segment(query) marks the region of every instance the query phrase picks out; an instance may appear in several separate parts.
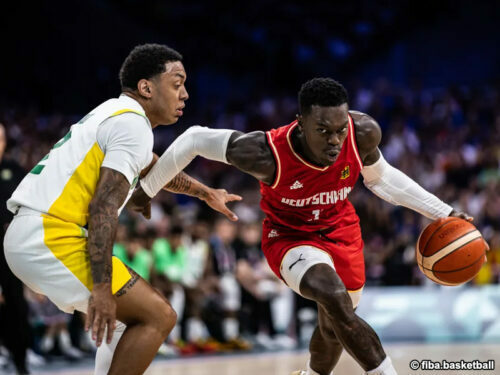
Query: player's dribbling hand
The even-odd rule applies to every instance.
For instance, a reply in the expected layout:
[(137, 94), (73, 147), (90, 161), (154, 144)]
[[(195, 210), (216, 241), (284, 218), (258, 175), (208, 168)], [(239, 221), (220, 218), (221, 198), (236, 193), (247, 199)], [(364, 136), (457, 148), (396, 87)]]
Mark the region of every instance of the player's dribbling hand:
[(238, 201), (242, 200), (242, 197), (238, 195), (229, 193), (224, 189), (211, 189), (211, 187), (208, 191), (207, 196), (204, 200), (211, 208), (223, 214), (232, 221), (237, 221), (238, 217), (230, 210), (228, 208), (225, 204), (234, 201)]
[[(453, 209), (449, 216), (452, 217), (456, 217), (461, 218), (470, 222), (471, 222), (475, 219), (474, 218), (467, 214), (461, 211), (457, 211), (454, 209)], [(483, 240), (486, 247), (486, 251), (488, 251), (491, 249), (486, 241), (487, 240)], [(487, 262), (487, 257), (485, 254), (485, 256)]]
[(111, 292), (110, 284), (104, 283), (94, 285), (89, 301), (85, 325), (85, 330), (89, 331), (90, 328), (92, 333), (92, 338), (96, 343), (97, 348), (101, 345), (105, 332), (106, 327), (107, 329), (106, 343), (110, 344), (116, 324), (116, 302), (114, 297)]
[(466, 213), (461, 211), (456, 211), (454, 208), (451, 213), (448, 215), (451, 217), (456, 217), (461, 218), (470, 222), (471, 222), (475, 219)]

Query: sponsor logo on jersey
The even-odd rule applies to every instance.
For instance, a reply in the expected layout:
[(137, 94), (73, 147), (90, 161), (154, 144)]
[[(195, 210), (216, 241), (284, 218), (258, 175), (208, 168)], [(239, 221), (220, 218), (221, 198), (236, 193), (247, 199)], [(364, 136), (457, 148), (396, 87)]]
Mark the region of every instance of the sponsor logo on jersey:
[(350, 170), (349, 165), (346, 165), (342, 172), (341, 173), (341, 179), (347, 179), (350, 175)]
[(283, 197), (281, 200), (281, 203), (294, 207), (302, 207), (310, 205), (328, 205), (335, 204), (339, 201), (345, 200), (352, 189), (349, 187), (345, 187), (336, 191), (323, 192), (318, 193), (310, 197), (303, 199), (291, 199)]
[(269, 238), (277, 237), (279, 236), (278, 232), (274, 229), (273, 229), (269, 232), (268, 237)]
[(299, 181), (297, 180), (290, 186), (290, 190), (293, 190), (303, 188), (303, 184)]

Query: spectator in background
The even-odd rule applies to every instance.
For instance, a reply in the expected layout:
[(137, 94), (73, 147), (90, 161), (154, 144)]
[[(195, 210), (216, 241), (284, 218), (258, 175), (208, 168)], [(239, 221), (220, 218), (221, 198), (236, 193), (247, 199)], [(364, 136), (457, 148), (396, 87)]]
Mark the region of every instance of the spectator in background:
[(163, 275), (172, 283), (181, 283), (186, 264), (186, 250), (182, 242), (183, 228), (180, 226), (173, 226), (170, 232), (168, 240), (165, 238), (159, 238), (155, 240), (152, 246), (152, 250), (154, 262), (154, 267), (157, 274)]
[(5, 203), (25, 175), (23, 168), (16, 161), (3, 158), (7, 144), (7, 138), (5, 128), (0, 122), (0, 243), (0, 339), (10, 352), (18, 374), (28, 374), (28, 370), (26, 360), (26, 355), (30, 340), (30, 336), (28, 320), (28, 308), (23, 293), (23, 284), (11, 271), (6, 262), (4, 254), (3, 245), (4, 236), (8, 225), (12, 218), (12, 214), (8, 211)]
[(208, 331), (202, 319), (202, 309), (206, 305), (208, 296), (214, 291), (219, 281), (208, 276), (210, 248), (208, 241), (210, 233), (210, 229), (207, 223), (200, 220), (192, 226), (190, 234), (183, 236), (183, 241), (186, 252), (186, 259), (184, 271), (182, 275), (182, 283), (185, 296), (185, 308), (181, 320), (181, 336), (183, 340), (194, 344), (197, 351), (214, 351), (218, 349), (218, 346), (208, 340)]
[(71, 318), (70, 315), (59, 310), (46, 296), (33, 292), (29, 292), (29, 302), (33, 324), (44, 327), (40, 345), (40, 351), (45, 355), (52, 354), (57, 342), (57, 346), (62, 354), (68, 358), (73, 360), (83, 358), (83, 353), (74, 347), (73, 348), (68, 330), (68, 324)]
[(256, 336), (256, 342), (265, 348), (270, 349), (275, 348), (271, 338), (276, 334), (271, 312), (271, 300), (278, 295), (281, 289), (279, 281), (272, 272), (263, 256), (260, 244), (261, 234), (261, 227), (259, 223), (244, 224), (240, 229), (240, 235), (234, 242), (234, 248), (236, 252), (237, 263), (236, 266), (236, 277), (241, 287), (241, 304), (239, 324), (240, 324), (240, 332), (244, 335)]
[[(205, 321), (209, 320), (208, 326), (210, 334), (219, 341), (226, 342), (226, 349), (249, 349), (249, 344), (239, 339), (238, 312), (241, 306), (240, 287), (235, 279), (236, 263), (236, 255), (233, 243), (236, 237), (237, 227), (228, 220), (223, 218), (215, 220), (214, 232), (210, 240), (210, 244), (212, 249), (211, 258), (212, 267), (211, 272), (218, 277), (218, 284), (217, 289), (219, 293), (212, 299), (212, 303), (208, 305), (205, 311), (211, 318), (205, 315)], [(223, 319), (220, 323), (220, 315), (216, 318), (217, 312), (222, 313)]]
[(140, 237), (137, 233), (133, 233), (128, 241), (124, 240), (126, 237), (126, 233), (124, 227), (120, 226), (121, 227), (117, 232), (117, 238), (119, 234), (119, 242), (114, 245), (113, 250), (113, 254), (123, 261), (125, 265), (129, 267), (147, 281), (150, 281), (151, 272), (153, 261), (151, 253), (148, 249), (148, 244), (150, 244), (150, 239), (154, 234), (147, 232)]
[(476, 284), (480, 285), (495, 284), (500, 284), (500, 233), (495, 233), (491, 238), (489, 245), (490, 245), (490, 250), (487, 254), (488, 261), (485, 263), (474, 280)]

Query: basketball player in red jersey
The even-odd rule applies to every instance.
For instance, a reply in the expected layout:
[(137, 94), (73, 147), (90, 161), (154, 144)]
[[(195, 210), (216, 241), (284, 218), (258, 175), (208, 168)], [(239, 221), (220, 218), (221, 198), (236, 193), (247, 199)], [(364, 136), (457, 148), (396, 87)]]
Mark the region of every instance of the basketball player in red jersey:
[[(299, 93), (300, 115), (290, 124), (265, 133), (259, 131), (246, 134), (237, 131), (209, 129), (197, 126), (189, 129), (172, 144), (143, 181), (133, 200), (140, 206), (146, 202), (197, 155), (231, 164), (259, 179), (262, 193), (261, 208), (267, 214), (263, 224), (262, 248), (271, 268), (294, 291), (318, 303), (318, 323), (310, 342), (310, 359), (305, 370), (295, 371), (295, 375), (330, 374), (344, 347), (368, 374), (392, 375), (397, 373), (386, 355), (374, 330), (354, 312), (360, 298), (365, 281), (363, 246), (358, 217), (348, 197), (359, 175), (363, 175), (365, 185), (378, 196), (394, 204), (406, 206), (432, 219), (451, 215), (471, 220), (465, 213), (457, 212), (385, 161), (378, 148), (381, 138), (381, 130), (376, 121), (368, 115), (348, 109), (347, 92), (341, 84), (329, 78), (316, 78), (305, 83)], [(168, 170), (165, 165), (175, 165), (177, 169)]]

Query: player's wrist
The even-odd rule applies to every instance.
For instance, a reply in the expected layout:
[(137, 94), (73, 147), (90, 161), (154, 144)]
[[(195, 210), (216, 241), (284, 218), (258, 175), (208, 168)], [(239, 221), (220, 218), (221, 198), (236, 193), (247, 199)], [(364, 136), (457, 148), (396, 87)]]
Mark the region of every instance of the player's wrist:
[(111, 295), (112, 297), (112, 293), (111, 282), (103, 282), (99, 283), (94, 283), (93, 287), (92, 292), (93, 295), (97, 295), (100, 297), (107, 297)]
[(200, 183), (199, 185), (193, 193), (194, 196), (199, 199), (206, 202), (207, 201), (212, 197), (214, 196), (215, 189), (213, 189), (207, 186)]

